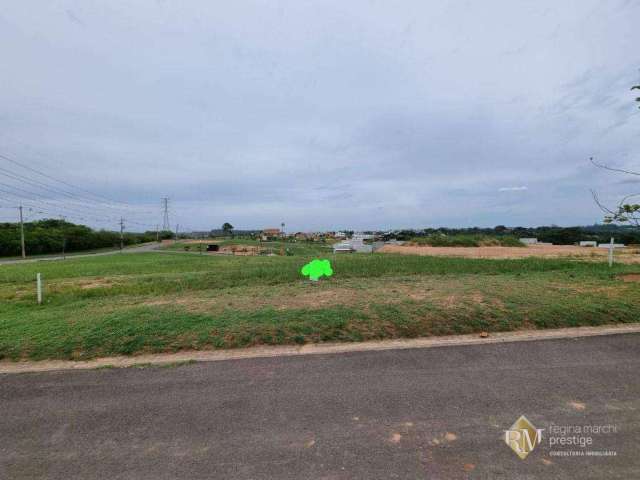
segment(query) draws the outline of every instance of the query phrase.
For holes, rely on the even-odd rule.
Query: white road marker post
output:
[[[609,250],[608,261],[609,267],[612,267],[614,258],[614,239],[612,236],[610,240]]]
[[[42,288],[41,273],[37,273],[37,302],[39,305],[42,304]]]

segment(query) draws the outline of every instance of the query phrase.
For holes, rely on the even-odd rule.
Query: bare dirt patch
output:
[[[78,282],[76,285],[83,289],[88,289],[105,287],[109,287],[113,285],[113,281],[108,279],[93,279],[93,280]]]
[[[582,402],[576,401],[572,401],[568,402],[568,404],[570,407],[578,411],[584,411],[586,408],[586,404]]]
[[[206,245],[213,244],[219,246],[219,250],[211,252],[202,252],[211,255],[216,255],[224,254],[229,255],[250,256],[257,255],[268,250],[266,248],[256,245],[231,244],[221,245],[218,241],[194,239],[181,240],[181,242],[189,246],[197,245]]]
[[[63,290],[67,288],[77,288],[84,290],[99,288],[108,288],[114,286],[117,282],[112,278],[107,278],[98,277],[94,278],[90,278],[76,279],[64,281],[56,281],[51,283],[50,287],[54,291]]]
[[[626,274],[618,276],[619,280],[620,279],[624,282],[640,282],[640,274],[634,273],[630,274]]]
[[[249,256],[253,255],[257,255],[266,249],[257,246],[245,245],[229,245],[220,247],[220,253],[223,253],[237,255],[245,255]]]
[[[513,259],[533,257],[548,258],[576,257],[583,259],[594,259],[601,260],[607,257],[607,249],[559,245],[535,245],[520,247],[485,246],[481,247],[440,247],[401,245],[386,245],[377,251],[384,253],[396,253],[429,256],[448,256],[470,258]],[[634,255],[632,250],[624,249],[617,249],[615,259],[627,263],[640,263],[640,256]]]

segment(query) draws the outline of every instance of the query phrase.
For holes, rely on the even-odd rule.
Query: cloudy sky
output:
[[[126,202],[128,219],[149,225],[161,224],[160,197],[171,198],[171,221],[190,229],[212,229],[229,220],[236,228],[258,228],[286,223],[289,230],[560,224],[590,224],[602,219],[588,189],[597,188],[608,203],[640,186],[640,182],[590,166],[589,157],[620,167],[640,167],[640,114],[629,87],[640,82],[639,28],[640,1],[379,1],[176,1],[7,0],[0,6],[0,153],[103,198]],[[25,178],[49,181],[0,158],[0,182],[39,193],[30,203],[69,216],[84,209],[69,199],[21,182]],[[21,197],[7,187],[0,195],[0,220],[14,218],[12,207]],[[108,205],[96,206],[90,225],[115,227]],[[24,177],[1,176],[8,171]]]

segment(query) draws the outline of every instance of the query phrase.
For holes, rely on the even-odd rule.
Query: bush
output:
[[[114,247],[120,245],[120,233],[116,232],[103,230],[97,231],[83,225],[78,225],[60,220],[50,219],[24,223],[25,235],[25,245],[28,255],[58,253],[62,251],[64,242],[66,252]],[[20,235],[20,227],[18,223],[2,223],[0,227],[0,256],[16,256],[21,254]],[[156,237],[155,232],[146,232],[144,233],[126,233],[122,241],[126,245],[154,241]]]
[[[510,247],[523,247],[525,246],[518,238],[511,236],[500,237],[500,242],[501,246]]]
[[[455,235],[433,234],[425,237],[413,237],[410,242],[420,245],[427,245],[435,247],[468,247],[491,246],[525,247],[517,238],[509,236],[500,237],[498,236],[476,235]]]

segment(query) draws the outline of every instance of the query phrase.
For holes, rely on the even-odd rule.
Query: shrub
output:
[[[455,235],[433,234],[425,237],[415,237],[411,239],[411,242],[418,245],[427,245],[435,247],[468,247],[491,246],[525,247],[517,238],[509,236],[467,235]]]
[[[61,252],[64,243],[67,251],[77,251],[113,247],[120,244],[120,232],[101,230],[97,231],[83,225],[78,225],[61,220],[50,219],[24,223],[26,251],[30,255],[56,253]],[[20,254],[20,229],[18,223],[1,223],[0,228],[0,256],[11,256]],[[155,240],[155,232],[147,232],[145,233],[125,233],[124,238],[124,244],[128,245]]]

